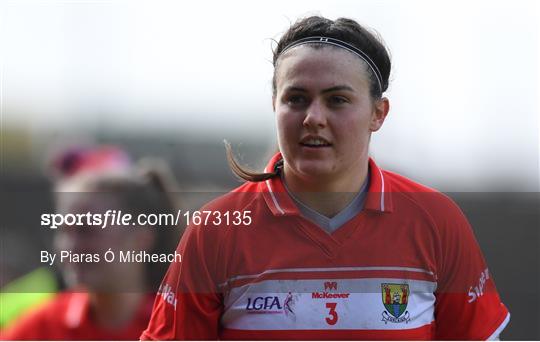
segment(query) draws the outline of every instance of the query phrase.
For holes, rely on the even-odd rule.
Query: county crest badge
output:
[[[409,312],[406,310],[410,292],[408,284],[399,284],[383,283],[381,285],[382,295],[382,299],[384,306],[386,309],[382,314],[382,321],[386,324],[389,322],[395,323],[410,322],[410,317]]]

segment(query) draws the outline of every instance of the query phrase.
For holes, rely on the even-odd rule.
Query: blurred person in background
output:
[[[111,225],[103,229],[99,226],[58,226],[54,238],[54,246],[57,252],[68,251],[73,255],[101,255],[99,262],[83,262],[65,261],[59,264],[67,289],[37,308],[31,309],[2,333],[2,339],[13,340],[136,340],[146,326],[150,316],[154,294],[157,290],[156,275],[150,272],[162,273],[165,268],[154,265],[150,268],[144,263],[135,262],[125,263],[118,262],[118,251],[150,251],[160,249],[161,253],[167,248],[162,241],[158,241],[163,234],[153,230],[165,228],[161,227]],[[111,209],[134,215],[142,213],[170,213],[178,207],[175,197],[176,184],[166,165],[159,160],[146,159],[134,166],[124,150],[110,146],[94,148],[74,149],[62,154],[54,163],[58,176],[54,191],[57,213],[66,214],[104,213]],[[105,262],[103,255],[109,248],[116,252],[116,262]]]
[[[334,21],[314,16],[296,21],[280,39],[274,52],[273,105],[276,117],[279,152],[272,157],[263,173],[246,170],[235,161],[228,146],[229,161],[234,172],[247,182],[230,193],[213,201],[203,208],[213,214],[208,223],[191,223],[183,236],[178,248],[184,259],[171,265],[162,283],[165,292],[156,299],[151,321],[141,338],[161,340],[196,339],[299,339],[303,340],[336,339],[402,340],[411,339],[496,339],[509,320],[509,313],[501,301],[469,223],[455,203],[442,194],[394,173],[381,169],[368,154],[371,135],[381,128],[389,111],[389,100],[382,94],[387,90],[391,65],[389,55],[381,39],[353,20],[341,18]],[[226,214],[240,213],[238,223],[223,222]]]

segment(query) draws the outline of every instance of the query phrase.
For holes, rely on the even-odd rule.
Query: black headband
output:
[[[379,88],[381,92],[383,91],[382,84],[382,76],[378,68],[368,55],[361,50],[352,45],[348,43],[334,38],[319,36],[313,36],[300,39],[293,42],[284,48],[281,52],[278,57],[282,55],[287,51],[297,46],[310,43],[327,44],[339,47],[353,53],[359,57],[365,62],[366,62],[374,74],[378,82]]]

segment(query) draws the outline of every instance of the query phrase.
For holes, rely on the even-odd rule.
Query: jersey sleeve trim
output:
[[[139,339],[141,341],[156,341],[159,340],[155,338],[149,334],[145,331],[141,334],[141,335]]]
[[[491,341],[498,339],[501,333],[505,328],[509,322],[510,320],[510,313],[508,312],[506,312],[506,316],[502,323],[498,326],[495,330],[486,340]]]

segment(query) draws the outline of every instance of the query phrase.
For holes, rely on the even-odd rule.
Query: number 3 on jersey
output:
[[[338,319],[338,314],[336,310],[337,303],[326,303],[326,308],[329,309],[328,315],[329,315],[326,319],[327,324],[331,325],[335,325],[337,323]]]

